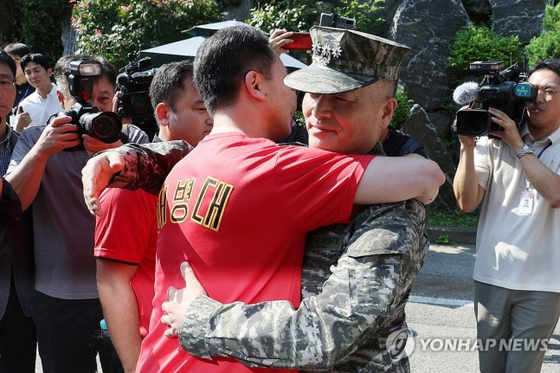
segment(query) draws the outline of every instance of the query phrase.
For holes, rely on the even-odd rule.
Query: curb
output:
[[[439,227],[427,227],[427,233],[431,243],[435,243],[441,235],[447,235],[449,243],[466,244],[476,244],[476,238],[477,228],[444,227]]]

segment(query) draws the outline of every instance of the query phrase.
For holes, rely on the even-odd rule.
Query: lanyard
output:
[[[550,143],[542,149],[537,156],[538,159],[540,159],[540,158],[545,151],[546,150],[550,147],[552,143]],[[526,186],[526,190],[529,191],[529,190],[533,188],[531,188],[531,184],[528,178],[525,175]]]
[[[537,157],[539,159],[546,149],[548,149],[551,145],[551,143],[550,143],[540,151]]]
[[[26,97],[30,87],[30,85],[28,84],[25,92],[21,97],[17,104],[13,107],[16,108],[17,108],[23,99]]]

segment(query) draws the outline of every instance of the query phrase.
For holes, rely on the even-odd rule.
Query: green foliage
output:
[[[63,48],[61,37],[62,22],[60,20],[70,16],[72,7],[68,0],[44,0],[40,1],[30,0],[20,0],[18,5],[22,21],[21,24],[21,31],[23,40],[19,40],[27,45],[32,51],[40,53],[47,57],[53,66],[62,54]]]
[[[476,25],[472,23],[458,30],[454,42],[451,46],[449,56],[446,64],[450,76],[455,84],[473,73],[469,69],[469,65],[474,61],[503,61],[508,66],[511,59],[514,63],[521,61],[522,53],[518,36],[500,36],[492,32],[491,29],[483,25]]]
[[[305,119],[303,114],[301,110],[297,110],[294,114],[293,118],[295,121],[299,126],[305,126]]]
[[[560,58],[560,43],[557,41],[560,40],[560,3],[554,6],[547,4],[545,10],[545,16],[543,19],[543,27],[544,33],[541,35],[532,39],[525,49],[529,58],[529,64],[532,65],[541,60],[549,58]]]
[[[478,222],[479,214],[478,210],[469,213],[465,213],[455,208],[451,209],[438,209],[430,208],[428,218],[428,226],[454,227],[475,228],[478,226]]]
[[[321,12],[325,10],[324,6],[319,2],[312,0],[274,0],[260,8],[255,8],[251,10],[251,19],[246,22],[266,32],[271,32],[276,29],[285,29],[289,31],[308,31],[314,24],[318,24]]]
[[[385,0],[362,1],[360,0],[345,0],[342,5],[334,8],[334,12],[342,16],[356,19],[356,30],[377,35],[381,32],[381,27],[384,21],[384,19],[380,16],[382,11],[384,10]]]
[[[137,0],[133,1],[125,0],[83,0],[76,3],[73,13],[75,24],[79,30],[81,37],[78,43],[81,53],[90,54],[104,54],[118,69],[128,63],[127,54],[136,51],[183,39],[181,31],[192,27],[198,24],[221,21],[220,5],[214,0]]]
[[[456,244],[456,243],[450,240],[449,235],[445,234],[441,234],[436,240],[436,243],[439,244],[451,245]]]
[[[251,9],[251,19],[246,22],[264,31],[270,32],[276,29],[285,29],[289,31],[307,31],[314,25],[319,23],[321,13],[335,13],[341,16],[356,19],[356,29],[360,31],[372,33],[378,33],[383,20],[379,15],[384,6],[384,0],[376,0],[368,2],[363,2],[359,0],[342,0],[340,6],[333,7],[330,3],[311,0],[272,0],[260,8]]]
[[[393,128],[399,129],[403,123],[407,120],[410,114],[410,111],[414,103],[414,101],[408,97],[405,91],[402,87],[398,87],[395,94],[395,98],[397,99],[398,105],[392,118],[390,124]]]

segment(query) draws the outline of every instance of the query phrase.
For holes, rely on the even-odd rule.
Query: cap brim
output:
[[[288,74],[283,82],[289,87],[302,92],[317,94],[333,94],[351,91],[367,86],[374,83],[380,79],[377,77],[367,77],[359,75],[355,75],[339,71],[314,62],[311,65]]]

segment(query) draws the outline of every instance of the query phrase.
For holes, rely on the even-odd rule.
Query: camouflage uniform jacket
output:
[[[126,189],[133,190],[142,189],[151,194],[158,195],[165,180],[172,167],[193,149],[187,142],[180,140],[175,141],[157,142],[142,144],[126,144],[120,147],[104,151],[117,152],[124,156],[124,169],[114,176],[109,187],[120,187]]]
[[[296,311],[288,301],[276,301],[247,305],[240,302],[225,305],[201,295],[189,307],[182,323],[179,338],[182,347],[193,355],[210,359],[212,355],[219,356],[232,356],[248,366],[290,367],[307,370],[341,372],[409,372],[408,360],[403,353],[407,329],[404,310],[413,281],[422,266],[428,251],[428,241],[425,235],[426,213],[424,205],[414,199],[403,202],[370,206],[363,209],[349,225],[339,224],[319,229],[308,235],[302,277],[302,291],[304,298]],[[137,156],[128,156],[127,160],[146,162],[152,166],[137,166],[146,169],[157,170],[154,175],[161,175],[160,164],[164,169],[169,163],[154,161],[149,153],[135,149]],[[133,180],[131,187],[142,186],[143,180],[128,177],[125,172],[121,178]]]

